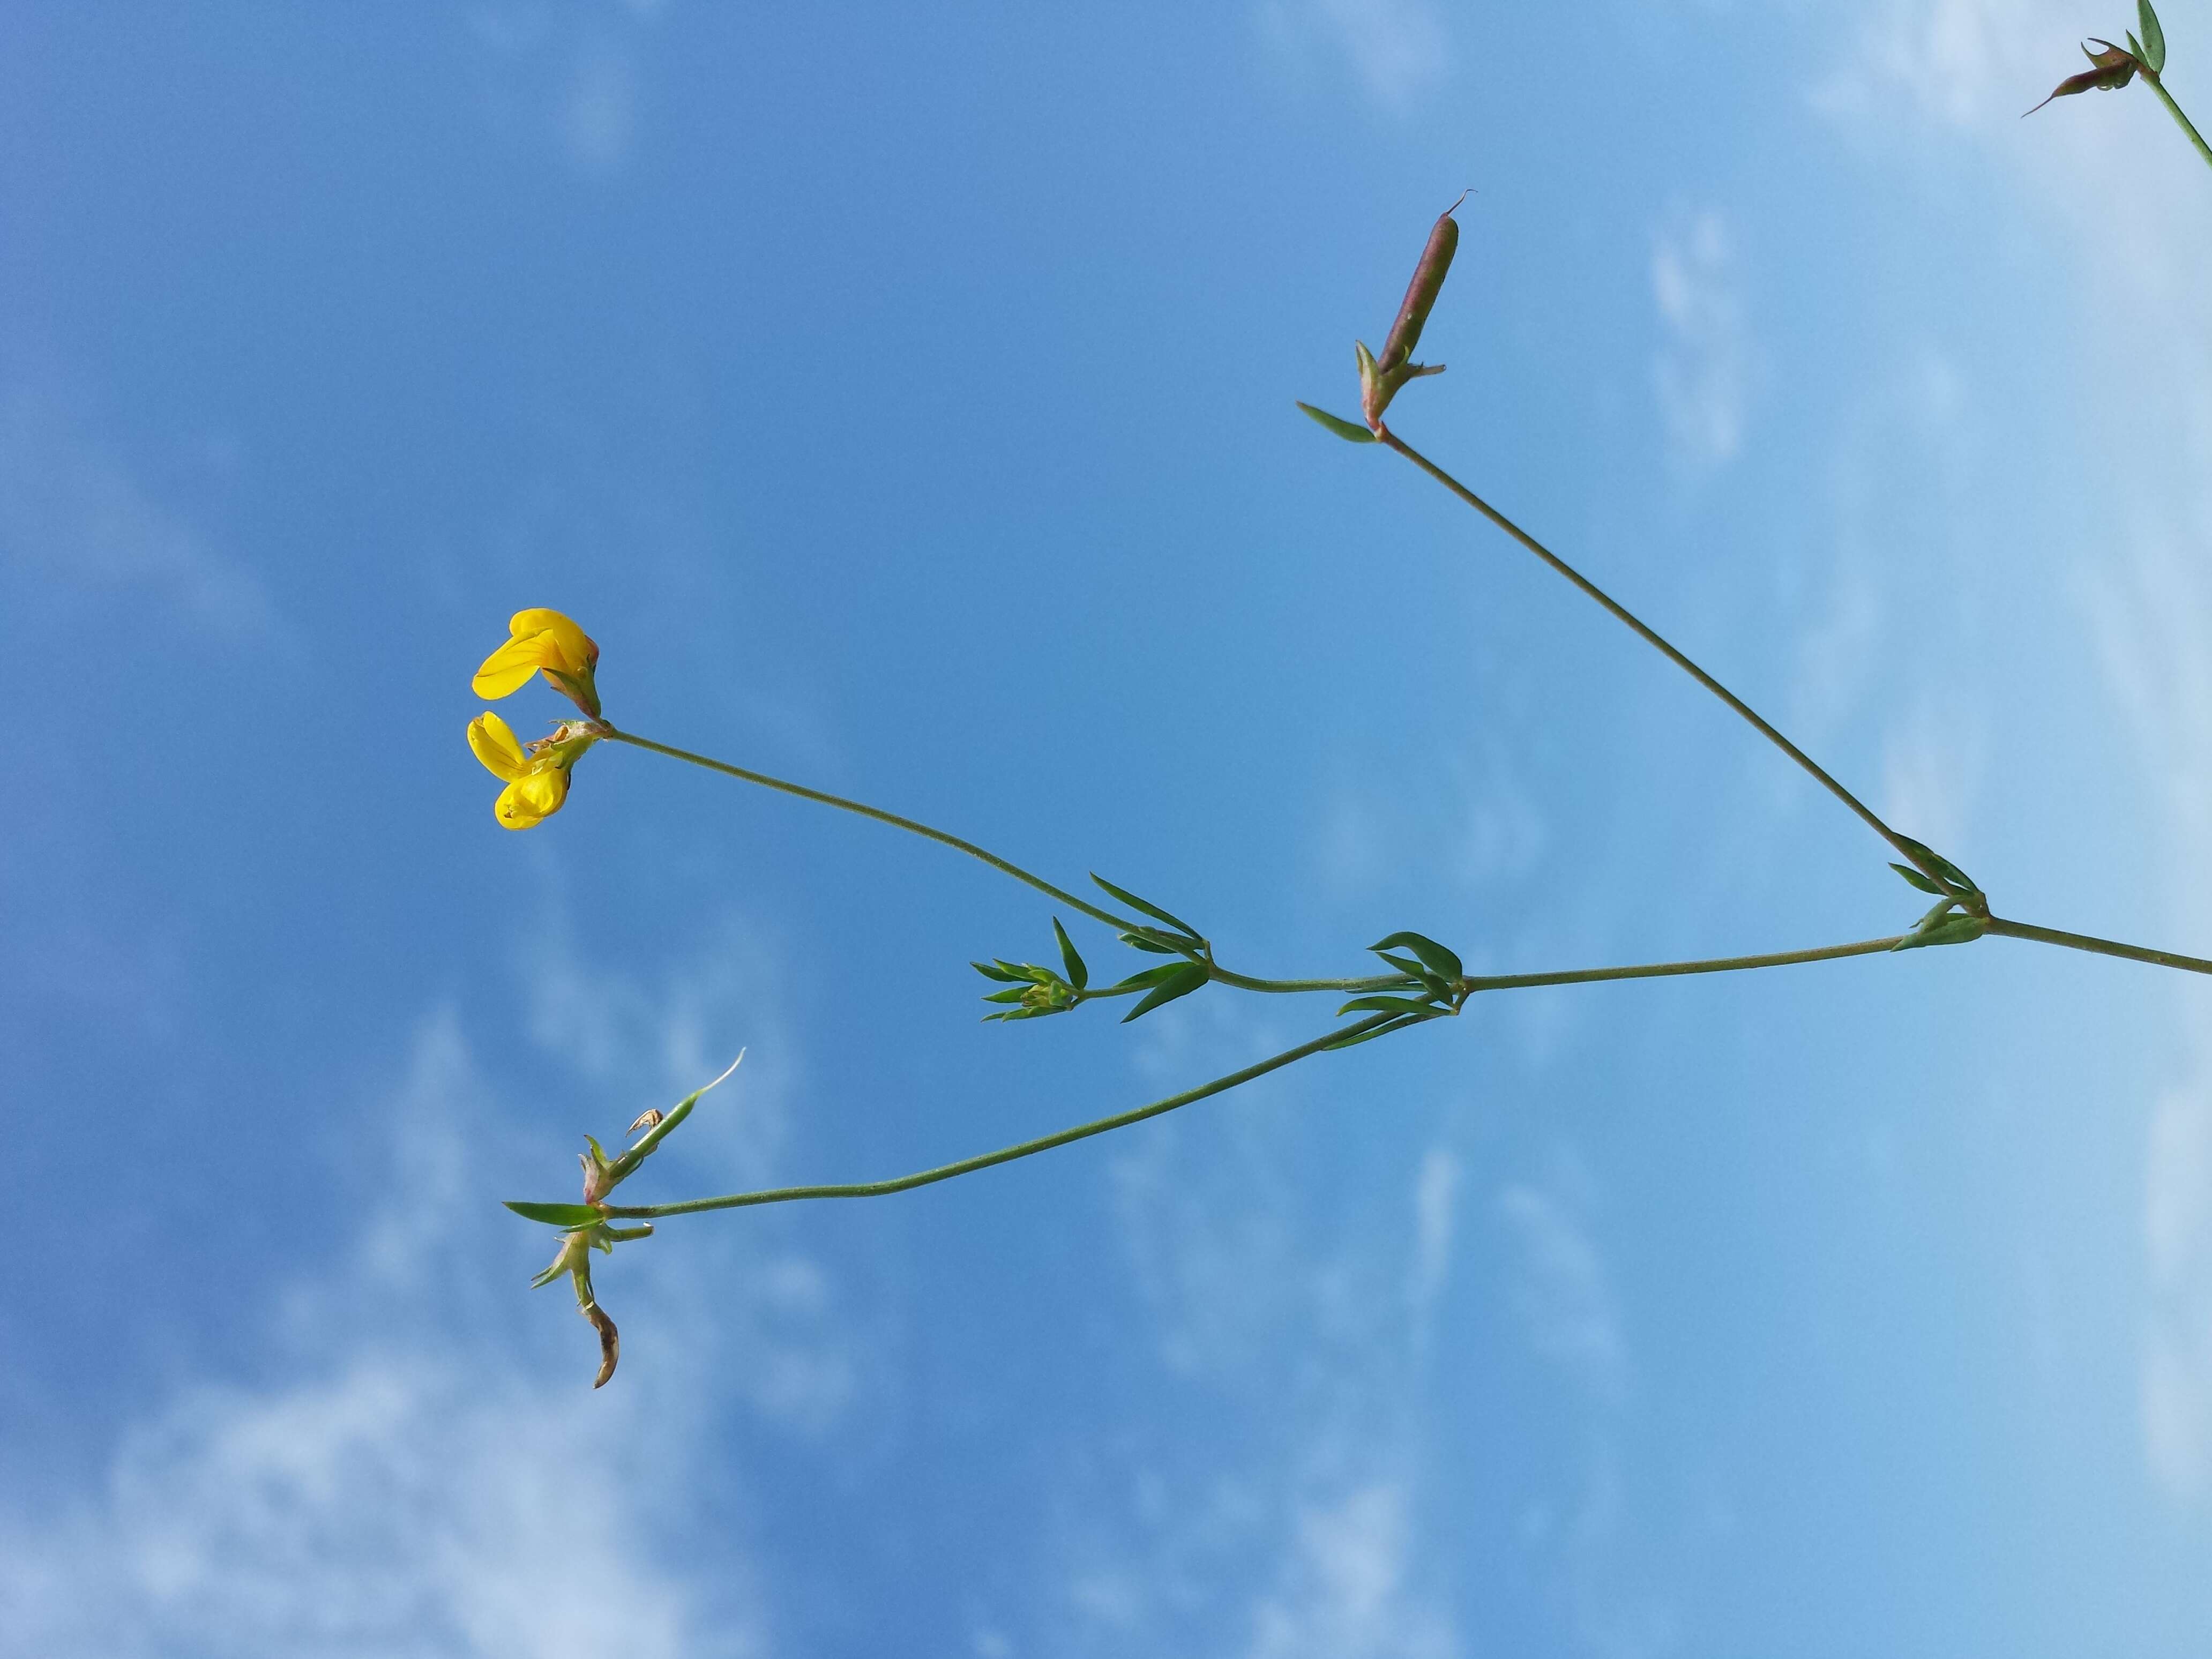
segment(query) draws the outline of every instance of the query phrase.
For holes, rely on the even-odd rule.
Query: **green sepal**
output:
[[[1393,1012],[1426,1018],[1440,1012],[1433,1003],[1384,995],[1371,995],[1346,1001],[1337,1012],[1339,1017],[1356,1012]]]
[[[571,1230],[595,1225],[603,1219],[602,1212],[595,1206],[573,1203],[549,1203],[519,1200],[504,1200],[504,1206],[526,1219],[565,1230]]]
[[[1921,872],[1909,866],[1893,861],[1890,866],[1911,886],[1925,893],[1940,896],[1945,896],[1942,890]]]
[[[1109,882],[1092,872],[1091,878],[1098,886],[1113,896],[1169,925],[1194,943],[1202,943],[1204,937],[1195,927],[1169,912]]]
[[[1188,962],[1169,965],[1165,975],[1154,988],[1121,1022],[1128,1023],[1167,1003],[1194,992],[1207,983],[1209,976],[1205,966]]]
[[[2160,22],[2149,0],[2138,0],[2139,21],[2141,31],[2141,45],[2136,55],[2154,74],[2162,72],[2166,62],[2166,47]]]
[[[1369,947],[1370,951],[1379,953],[1395,947],[1410,949],[1431,972],[1447,980],[1456,980],[1464,976],[1464,968],[1461,959],[1455,953],[1435,941],[1416,933],[1407,931],[1395,933]]]
[[[1087,967],[1058,919],[1054,917],[1053,926],[1066,970],[1067,981],[1077,991],[1087,987]]]
[[[1376,441],[1373,434],[1363,425],[1343,419],[1302,401],[1297,401],[1296,406],[1327,430],[1347,441],[1357,443],[1373,443]]]
[[[1957,915],[1913,933],[1892,947],[1893,951],[1969,942],[1980,938],[1987,927],[1986,919],[1970,915]]]

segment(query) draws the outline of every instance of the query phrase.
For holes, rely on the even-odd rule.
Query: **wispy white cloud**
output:
[[[495,0],[475,6],[469,17],[477,40],[486,48],[492,73],[486,106],[495,129],[529,142],[546,142],[576,173],[591,179],[608,178],[625,167],[639,139],[644,87],[639,64],[641,28],[659,21],[664,0],[615,0],[595,5],[553,4],[545,0]]]
[[[1627,1349],[1612,1283],[1586,1218],[1595,1195],[1590,1176],[1580,1160],[1562,1152],[1544,1181],[1510,1184],[1498,1196],[1498,1212],[1519,1246],[1519,1265],[1511,1286],[1514,1302],[1534,1351],[1573,1376],[1594,1400],[1610,1405],[1620,1400],[1626,1383]]]
[[[1887,5],[1870,18],[1853,58],[1824,87],[1825,107],[1875,143],[1899,118],[1945,127],[1995,159],[2050,225],[2053,255],[2067,261],[2081,337],[2096,344],[2074,365],[2064,392],[2083,442],[2074,470],[2107,492],[2102,533],[2082,554],[2073,586],[2112,705],[2130,734],[2161,850],[2154,876],[2165,923],[2181,939],[2212,937],[2212,580],[2204,575],[2212,508],[2212,299],[2200,276],[2212,260],[2212,236],[2200,215],[2172,213],[2170,202],[2202,197],[2203,164],[2174,134],[2132,118],[2138,88],[2060,104],[2022,125],[2016,113],[2080,64],[2073,43],[2085,19],[2051,0],[1942,0],[1934,7]],[[2171,983],[2176,1074],[2143,1099],[2143,1337],[2138,1378],[2144,1464],[2150,1479],[2179,1502],[2212,1497],[2212,1007],[2196,984]]]
[[[1493,741],[1462,769],[1462,830],[1456,864],[1459,878],[1473,888],[1525,876],[1534,867],[1545,850],[1548,834],[1544,814],[1504,745]]]
[[[1449,76],[1454,58],[1442,11],[1431,0],[1261,0],[1255,14],[1263,33],[1276,51],[1298,58],[1316,52],[1345,63],[1367,96],[1384,109],[1401,110]]]
[[[2203,873],[2205,848],[2212,846],[2212,588],[2196,555],[2183,550],[2176,505],[2168,503],[2165,520],[2135,526],[2124,562],[2084,580],[2099,632],[2107,687],[2133,731],[2163,819],[2162,908],[2179,937],[2201,939],[2212,933],[2212,881]],[[2157,1096],[2149,1113],[2142,1189],[2147,1311],[2139,1380],[2144,1456],[2151,1477],[2176,1500],[2201,1501],[2212,1492],[2212,1004],[2196,986],[2172,986],[2187,1071]],[[2197,546],[2212,534],[2212,496],[2199,489],[2194,504]],[[2199,465],[2212,465],[2212,446],[2198,439]]]
[[[1835,544],[1798,640],[1790,720],[1801,735],[1816,743],[1857,713],[1869,712],[1892,723],[1881,739],[1887,801],[1926,840],[1940,823],[1963,828],[1980,769],[1980,723],[1974,714],[1971,675],[1960,672],[1960,606],[1929,605],[1929,593],[1975,592],[1988,502],[1977,489],[1974,405],[1962,369],[1943,351],[1922,343],[1881,367],[1841,405],[1830,468]],[[1919,550],[1909,590],[1895,592],[1900,575],[1889,550],[1901,544]],[[1948,649],[1915,651],[1942,629]]]
[[[12,1646],[43,1655],[547,1654],[738,1655],[763,1651],[772,1627],[770,1595],[741,1550],[719,1552],[706,1578],[669,1565],[670,1529],[700,1504],[744,1512],[742,1463],[701,1454],[732,1406],[769,1430],[813,1440],[840,1421],[857,1395],[859,1340],[822,1266],[761,1231],[707,1229],[621,1248],[598,1267],[599,1291],[623,1326],[624,1363],[607,1393],[589,1387],[597,1346],[564,1287],[529,1291],[514,1254],[520,1224],[489,1202],[483,1163],[542,1137],[503,1110],[449,1015],[427,1021],[380,1121],[393,1141],[370,1156],[405,1176],[405,1189],[365,1217],[351,1253],[330,1273],[295,1282],[271,1299],[265,1348],[220,1358],[145,1410],[118,1439],[101,1483],[73,1494],[0,1495],[0,1591]],[[659,1032],[646,1046],[657,1058],[683,1052],[684,1040]]]
[[[1407,1581],[1413,1521],[1406,1489],[1395,1482],[1379,1481],[1358,1487],[1331,1501],[1301,1504],[1274,1583],[1254,1607],[1249,1659],[1443,1659],[1461,1650],[1451,1625],[1437,1605],[1413,1592]]]
[[[2035,64],[2045,59],[2063,64],[2051,82],[2071,69],[2049,54],[2053,40],[2070,46],[2081,17],[2048,0],[1892,0],[1859,12],[1852,54],[1817,77],[1810,94],[1817,108],[1840,118],[1863,118],[1901,98],[1926,117],[1959,127],[1983,120],[2014,100],[2024,75],[2032,82]],[[2003,112],[2016,116],[2026,105]]]
[[[1459,1158],[1449,1146],[1436,1144],[1424,1153],[1413,1187],[1414,1248],[1407,1280],[1407,1298],[1418,1315],[1425,1316],[1447,1285],[1464,1173]]]
[[[230,639],[268,634],[277,626],[275,609],[259,579],[145,488],[114,447],[101,440],[71,398],[53,390],[20,385],[0,390],[0,561],[35,579],[67,589],[146,593],[173,607],[185,621]]]
[[[1923,700],[1887,733],[1883,744],[1881,811],[1886,820],[1938,848],[1966,845],[1972,809],[1984,762],[1984,750],[1978,721]]]
[[[1539,1176],[1504,1186],[1497,1199],[1496,1216],[1516,1246],[1506,1288],[1534,1355],[1559,1372],[1579,1399],[1579,1460],[1562,1494],[1534,1502],[1522,1517],[1523,1542],[1553,1557],[1568,1588],[1577,1638],[1583,1650],[1614,1659],[1645,1659],[1678,1648],[1680,1620],[1674,1599],[1664,1589],[1638,1583],[1623,1555],[1634,1517],[1622,1468],[1626,1409],[1633,1393],[1634,1364],[1625,1319],[1598,1231],[1601,1194],[1588,1165],[1571,1149],[1562,1147],[1553,1153]]]
[[[1208,1443],[1132,1428],[1067,1488],[1048,1573],[1065,1586],[1042,1645],[1056,1651],[1361,1656],[1447,1656],[1461,1651],[1445,1569],[1429,1543],[1423,1416],[1427,1330],[1451,1276],[1462,1175],[1456,1153],[1441,1141],[1424,1147],[1407,1170],[1397,1225],[1323,1243],[1334,1204],[1307,1193],[1282,1139],[1283,1091],[1322,1085],[1287,1077],[1274,1091],[1220,1101],[1203,1122],[1155,1124],[1110,1166],[1121,1232],[1161,1367],[1176,1386],[1234,1407],[1243,1432]],[[1218,1071],[1275,1039],[1272,1033],[1188,1018],[1173,1044],[1179,1072]]]
[[[1680,213],[1655,236],[1650,270],[1653,295],[1664,335],[1651,367],[1654,386],[1670,447],[1678,462],[1692,469],[1707,470],[1734,459],[1743,446],[1746,422],[1758,374],[1756,353],[1748,326],[1733,231],[1717,209]]]
[[[738,1562],[732,1583],[704,1593],[660,1563],[654,1522],[631,1494],[681,1504],[686,1486],[679,1435],[698,1421],[680,1392],[646,1386],[624,1413],[587,1389],[581,1345],[557,1370],[535,1367],[520,1287],[502,1283],[498,1304],[482,1303],[479,1276],[450,1270],[457,1250],[506,1255],[453,1125],[485,1120],[490,1092],[448,1018],[425,1026],[392,1114],[413,1189],[370,1221],[353,1261],[332,1279],[296,1285],[280,1301],[278,1376],[259,1383],[234,1380],[269,1369],[262,1356],[186,1382],[121,1436],[102,1486],[28,1510],[20,1492],[0,1505],[0,1601],[9,1608],[9,1643],[40,1655],[457,1655],[744,1652],[757,1645],[763,1606]]]

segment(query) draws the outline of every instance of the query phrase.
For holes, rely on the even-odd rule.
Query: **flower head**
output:
[[[514,830],[532,827],[561,809],[568,793],[570,768],[605,730],[590,721],[565,721],[551,736],[526,747],[497,714],[487,711],[472,720],[468,728],[468,743],[479,761],[506,785],[495,803],[495,817],[503,826]]]
[[[510,619],[510,639],[489,655],[474,677],[472,686],[477,696],[495,701],[513,694],[538,673],[574,702],[586,716],[597,719],[602,711],[593,678],[599,649],[573,620],[555,610],[538,608],[519,611]]]

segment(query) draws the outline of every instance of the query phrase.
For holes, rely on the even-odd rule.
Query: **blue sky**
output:
[[[1494,972],[1812,945],[1895,930],[1918,912],[1871,837],[1679,675],[1406,466],[1320,435],[1291,400],[1352,407],[1352,338],[1379,339],[1434,213],[1468,185],[1461,257],[1394,423],[1669,633],[1897,821],[1964,863],[2008,915],[2185,949],[2212,947],[2212,181],[2139,89],[2017,117],[2125,13],[2021,0],[1591,6],[1565,19],[1406,0],[1036,9],[512,3],[356,15],[231,6],[119,17],[32,0],[0,27],[0,617],[14,750],[0,811],[0,1067],[23,1201],[0,1328],[0,1623],[24,1654],[1363,1655],[2197,1652],[2212,1589],[2212,1002],[2174,975],[2003,941],[1753,976],[1515,994],[1113,1138],[891,1200],[690,1218],[599,1269],[625,1358],[606,1390],[565,1291],[526,1290],[550,1241],[495,1200],[572,1195],[575,1149],[749,1057],[633,1187],[640,1200],[901,1172],[1139,1103],[1314,1035],[1330,1005],[1207,992],[1125,1029],[1104,1015],[985,1027],[969,957],[1048,953],[1051,908],[942,850],[621,748],[587,755],[559,817],[511,836],[464,741],[470,672],[521,606],[557,605],[598,638],[609,715],[626,727],[938,822],[1073,885],[1093,868],[1191,916],[1255,972],[1356,974],[1368,940],[1416,927]],[[2212,13],[2172,3],[2172,85],[2212,113]],[[504,707],[526,734],[561,711],[542,686]],[[1098,973],[1126,953],[1078,926]]]

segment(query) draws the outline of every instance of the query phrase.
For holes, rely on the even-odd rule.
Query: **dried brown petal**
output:
[[[2078,94],[2094,89],[2116,89],[2128,85],[2141,64],[2130,52],[2094,37],[2093,43],[2106,49],[2101,52],[2090,52],[2086,42],[2082,51],[2095,68],[2066,78],[2040,103],[2024,113],[2032,114],[2058,97]]]

